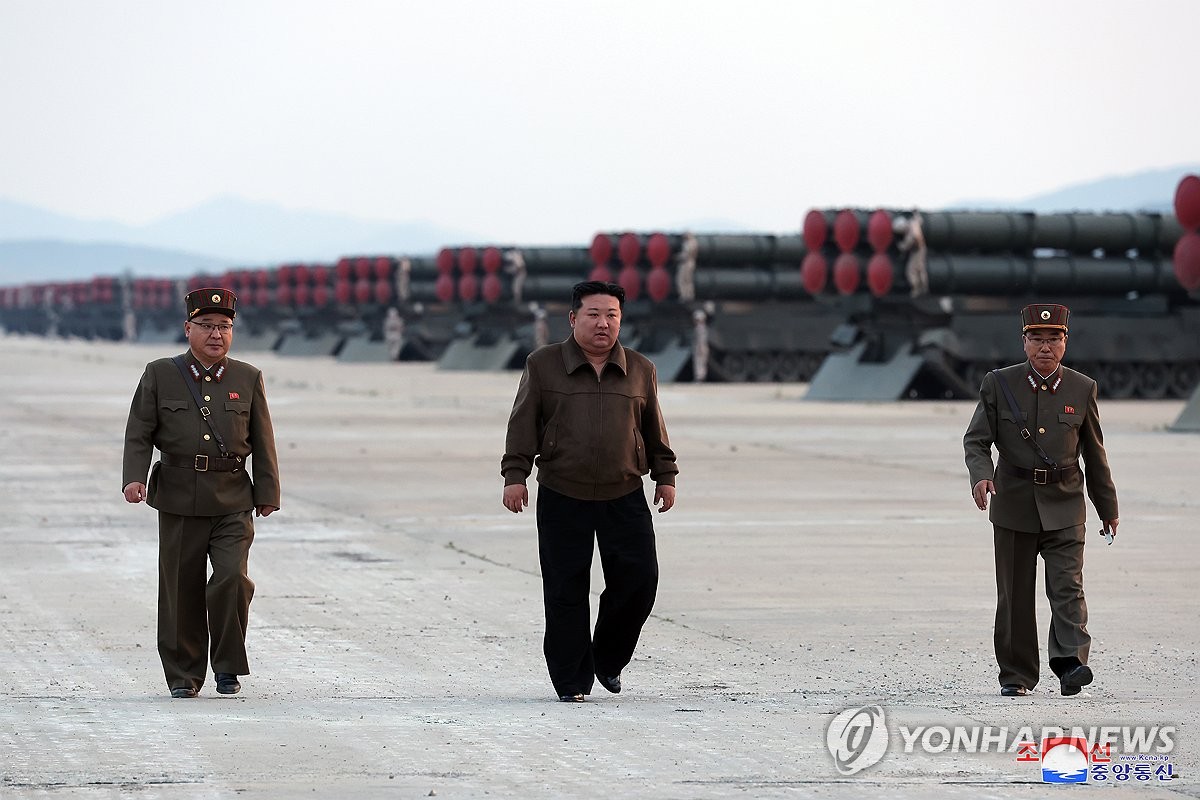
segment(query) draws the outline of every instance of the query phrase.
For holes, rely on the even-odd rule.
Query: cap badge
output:
[[[221,302],[221,295],[218,294],[214,294],[210,297],[212,302],[217,303]],[[1043,312],[1043,318],[1049,318],[1049,312]]]
[[[1049,320],[1051,316],[1051,312],[1048,310],[1042,310],[1040,315],[1043,320]],[[219,298],[214,297],[214,302]]]

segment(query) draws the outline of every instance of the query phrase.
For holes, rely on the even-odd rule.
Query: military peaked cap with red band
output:
[[[186,294],[187,319],[191,319],[202,314],[211,313],[219,313],[226,314],[231,318],[235,317],[236,303],[236,295],[228,289],[222,288],[201,288]]]
[[[1065,306],[1057,304],[1031,304],[1021,310],[1022,328],[1022,333],[1034,328],[1043,328],[1059,330],[1067,333],[1068,327],[1069,309]]]

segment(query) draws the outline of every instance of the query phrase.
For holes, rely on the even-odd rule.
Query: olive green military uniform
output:
[[[1038,681],[1039,661],[1035,611],[1036,559],[1040,553],[1045,564],[1047,593],[1053,614],[1047,643],[1051,667],[1059,675],[1077,665],[1087,663],[1090,645],[1082,575],[1086,512],[1084,488],[1102,520],[1117,519],[1117,497],[1106,456],[1097,406],[1097,385],[1093,379],[1060,364],[1055,373],[1043,380],[1027,361],[988,374],[982,382],[979,402],[963,439],[971,486],[982,480],[994,480],[996,491],[989,510],[994,529],[998,602],[994,637],[1000,683],[1033,688]],[[1061,470],[1050,470],[1020,433],[1024,427]],[[1022,419],[1017,420],[996,380],[1005,380],[1015,396]],[[994,466],[991,449],[994,444],[1000,456]]]
[[[158,648],[169,688],[200,688],[205,680],[210,634],[213,673],[250,674],[245,645],[249,606],[255,586],[247,574],[248,553],[254,536],[253,511],[258,506],[280,506],[280,485],[272,425],[261,371],[249,364],[226,358],[207,371],[189,352],[184,355],[187,379],[169,357],[148,363],[132,400],[126,429],[122,485],[147,482],[147,502],[160,513]],[[223,459],[216,439],[185,381],[193,380],[230,455]],[[160,451],[160,460],[149,470],[153,449]],[[206,581],[208,560],[212,562],[212,577]]]

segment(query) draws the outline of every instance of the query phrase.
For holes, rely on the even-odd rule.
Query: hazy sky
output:
[[[0,0],[0,196],[72,215],[142,223],[223,195],[384,220],[425,220],[511,242],[587,241],[600,228],[654,228],[696,220],[728,220],[763,230],[794,230],[812,205],[941,205],[965,198],[1018,199],[1070,183],[1200,160],[1200,100],[1195,93],[1200,2],[931,1],[927,2],[652,2],[263,1],[151,2]]]

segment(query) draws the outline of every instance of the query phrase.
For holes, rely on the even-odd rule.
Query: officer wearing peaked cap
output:
[[[146,502],[159,512],[159,579],[158,650],[172,697],[194,697],[204,683],[210,653],[217,691],[226,695],[240,691],[239,676],[250,673],[245,647],[248,613],[254,586],[247,573],[248,554],[254,535],[252,512],[265,517],[280,507],[280,488],[274,437],[261,371],[249,364],[228,358],[236,309],[236,295],[224,288],[202,288],[187,294],[184,329],[189,351],[173,358],[162,358],[148,364],[135,391],[127,422],[123,461],[123,493],[128,503]],[[155,448],[161,455],[151,471],[150,463]],[[205,583],[210,560],[213,574]]]
[[[1059,679],[1062,695],[1074,695],[1094,679],[1088,660],[1090,645],[1082,578],[1086,518],[1085,489],[1105,527],[1115,533],[1119,521],[1116,491],[1110,473],[1098,414],[1096,381],[1061,364],[1067,345],[1069,309],[1057,304],[1032,304],[1021,310],[1022,341],[1027,361],[990,372],[982,382],[979,401],[964,437],[965,458],[977,508],[989,511],[994,530],[995,562],[998,598],[994,637],[1002,695],[1023,696],[1038,683],[1039,667],[1035,597],[1037,557],[1041,556],[1045,566],[1045,583],[1052,614],[1048,639],[1049,664]],[[992,446],[999,454],[993,465]]]

